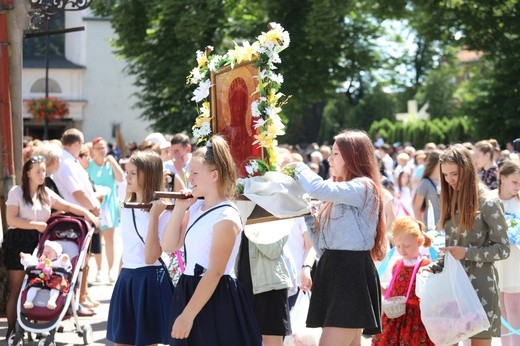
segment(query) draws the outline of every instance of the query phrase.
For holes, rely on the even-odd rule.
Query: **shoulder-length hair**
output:
[[[42,156],[31,156],[24,164],[22,170],[22,184],[21,184],[23,200],[29,205],[33,205],[33,202],[30,190],[30,184],[29,171],[31,170],[35,163],[45,163],[45,158]],[[47,192],[45,188],[45,182],[37,187],[36,193],[36,197],[42,205],[47,205],[50,203],[49,198]]]
[[[459,217],[458,223],[455,225],[459,231],[468,230],[472,230],[479,206],[478,202],[479,192],[477,169],[472,155],[469,150],[460,144],[456,144],[446,149],[439,159],[441,166],[441,173],[443,164],[455,164],[458,168],[458,172],[457,189],[452,188],[442,176],[441,181],[441,187],[440,204],[441,208],[440,225],[444,227],[447,220],[454,220],[455,215],[458,211]]]
[[[152,151],[146,150],[148,151],[138,151],[131,156],[129,160],[130,163],[136,166],[137,172],[137,180],[139,184],[142,184],[142,201],[137,201],[136,193],[131,193],[128,197],[128,202],[150,203],[154,198],[154,191],[163,191],[164,187],[163,164],[162,160],[158,154]]]
[[[345,163],[345,177],[333,177],[333,181],[349,181],[355,178],[365,177],[370,179],[370,187],[374,192],[375,198],[375,202],[373,206],[373,211],[378,213],[378,221],[376,229],[376,235],[374,247],[371,250],[372,257],[377,260],[382,260],[386,253],[384,210],[384,202],[381,181],[377,161],[372,142],[365,132],[357,130],[345,130],[334,137],[335,143]],[[320,219],[322,212],[327,222],[330,218],[330,213],[332,206],[332,202],[327,202],[324,206],[316,219]]]

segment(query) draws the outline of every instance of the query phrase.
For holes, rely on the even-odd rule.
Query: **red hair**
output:
[[[345,163],[345,177],[333,177],[333,181],[349,181],[355,178],[365,177],[370,179],[370,186],[367,186],[366,195],[371,188],[374,192],[375,198],[375,202],[373,206],[373,211],[378,213],[378,220],[374,247],[371,250],[372,257],[377,260],[382,260],[385,256],[386,252],[384,210],[384,201],[377,160],[371,140],[365,132],[357,130],[345,130],[334,137],[335,143]],[[330,211],[332,206],[332,202],[326,202],[316,219],[318,220],[323,212],[327,222],[330,218]]]

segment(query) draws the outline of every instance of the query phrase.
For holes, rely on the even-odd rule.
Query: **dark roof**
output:
[[[86,66],[79,65],[72,62],[62,57],[58,58],[52,58],[52,56],[49,60],[49,67],[57,69],[84,69]],[[40,59],[23,59],[23,68],[46,68],[46,62],[44,58]]]

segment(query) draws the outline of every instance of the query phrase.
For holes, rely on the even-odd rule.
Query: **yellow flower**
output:
[[[206,101],[204,103],[203,101],[202,107],[200,109],[200,116],[205,117],[210,117],[210,102]]]
[[[274,137],[285,134],[285,133],[283,130],[283,128],[280,128],[277,123],[270,123],[267,127],[266,133],[270,136],[274,138]]]
[[[267,134],[265,133],[260,133],[254,136],[256,140],[256,141],[253,142],[253,144],[257,144],[261,147],[262,147],[266,148],[271,146],[273,142],[273,138]]]
[[[269,91],[269,93],[266,98],[267,98],[267,102],[270,104],[275,104],[283,94],[281,93],[277,93],[277,90],[273,88],[272,87]]]
[[[236,63],[239,64],[244,61],[252,61],[254,56],[256,55],[256,50],[255,46],[250,46],[249,42],[245,41],[242,47],[238,45],[235,45],[235,49],[229,51],[230,56],[236,60]]]
[[[196,118],[195,121],[194,127],[201,127],[204,123],[208,123],[210,122],[212,118],[210,117],[204,117],[200,116]]]
[[[197,57],[197,59],[198,67],[201,68],[207,65],[208,63],[208,59],[206,55],[204,54],[202,54]]]
[[[258,37],[258,41],[259,40],[261,44],[267,45],[271,44],[275,45],[279,45],[280,41],[281,41],[282,35],[281,31],[276,29],[272,29],[266,33],[264,33]]]

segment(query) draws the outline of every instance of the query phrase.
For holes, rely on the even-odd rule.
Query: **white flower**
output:
[[[273,63],[281,63],[281,60],[278,54],[279,53],[274,52],[271,57],[270,61]]]
[[[255,173],[251,165],[247,165],[245,166],[246,172],[247,172],[249,176],[251,176]]]
[[[201,101],[209,96],[209,90],[211,86],[211,82],[208,78],[205,82],[201,83],[193,93],[194,96],[193,96],[191,100],[197,102],[197,103]]]
[[[251,160],[248,162],[250,163],[245,166],[246,172],[247,172],[249,176],[253,176],[257,171],[258,173],[259,167],[258,162],[255,160]]]
[[[209,71],[213,72],[216,71],[216,63],[217,63],[216,59],[212,59],[208,64],[208,67]]]
[[[256,118],[260,117],[261,115],[261,113],[258,107],[259,102],[255,100],[255,101],[252,102],[251,105],[252,116]]]
[[[259,119],[254,120],[254,129],[258,129],[260,127],[264,125],[265,121],[265,120],[261,118],[257,118]]]
[[[269,106],[266,110],[266,114],[271,118],[272,118],[278,115],[279,112],[281,112],[281,108],[280,107],[276,107]]]
[[[284,80],[283,75],[274,73],[271,73],[270,78],[272,81],[278,84],[283,84]]]
[[[198,140],[198,139],[202,137],[202,136],[200,128],[195,128],[197,127],[193,128],[193,137]]]
[[[211,127],[209,122],[204,122],[200,128],[200,131],[202,136],[205,137],[211,134]]]
[[[197,67],[192,70],[192,76],[191,83],[194,84],[198,84],[200,80],[203,76],[199,68]]]

